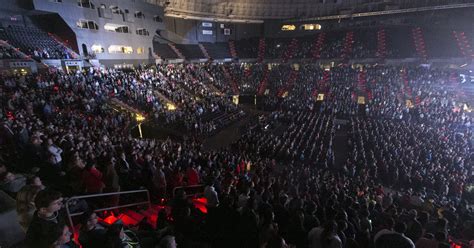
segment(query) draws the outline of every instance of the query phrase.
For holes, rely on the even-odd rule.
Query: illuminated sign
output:
[[[296,26],[294,25],[283,25],[281,28],[282,31],[292,31],[296,29]]]
[[[240,104],[239,103],[239,95],[233,95],[232,98],[232,102],[236,105]]]
[[[321,25],[319,24],[304,24],[299,27],[303,30],[319,30],[321,29]]]
[[[317,97],[317,99],[315,100],[319,101],[323,101],[324,99],[324,94],[318,94]]]

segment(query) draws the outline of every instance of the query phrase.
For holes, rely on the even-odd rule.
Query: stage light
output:
[[[136,117],[135,118],[137,122],[142,122],[146,119],[145,118],[144,116],[140,114],[136,114]]]
[[[174,104],[170,103],[166,103],[166,106],[167,110],[172,111],[176,110],[176,106]]]

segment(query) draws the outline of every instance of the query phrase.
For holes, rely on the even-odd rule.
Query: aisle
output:
[[[350,127],[346,120],[336,120],[336,125],[340,124],[341,128],[338,130],[336,130],[334,141],[334,142],[335,164],[337,169],[342,168],[342,167],[347,159],[350,151],[347,143],[349,138],[349,134],[348,133],[350,129],[349,130]]]
[[[240,135],[239,128],[245,125],[251,121],[254,116],[248,115],[243,119],[239,121],[224,129],[218,133],[210,137],[205,139],[203,143],[203,150],[205,151],[218,150],[222,148],[226,148],[239,139]]]
[[[207,151],[218,150],[222,148],[225,148],[229,146],[233,143],[237,141],[242,133],[241,132],[240,127],[244,126],[253,121],[258,119],[258,116],[263,114],[264,115],[268,114],[268,113],[261,111],[256,110],[251,107],[243,105],[242,108],[247,114],[247,116],[216,134],[204,140],[203,145],[203,150]]]

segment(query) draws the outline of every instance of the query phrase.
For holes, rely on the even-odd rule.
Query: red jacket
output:
[[[93,167],[90,171],[86,170],[83,171],[82,178],[85,188],[87,193],[101,193],[105,185],[102,181],[102,174],[100,171]]]
[[[198,172],[195,169],[191,167],[187,169],[186,173],[188,181],[188,185],[195,185],[199,184],[200,180]]]

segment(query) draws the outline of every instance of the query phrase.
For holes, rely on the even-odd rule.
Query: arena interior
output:
[[[474,0],[53,0],[1,0],[0,10],[0,248],[373,248],[474,248],[474,20]]]

